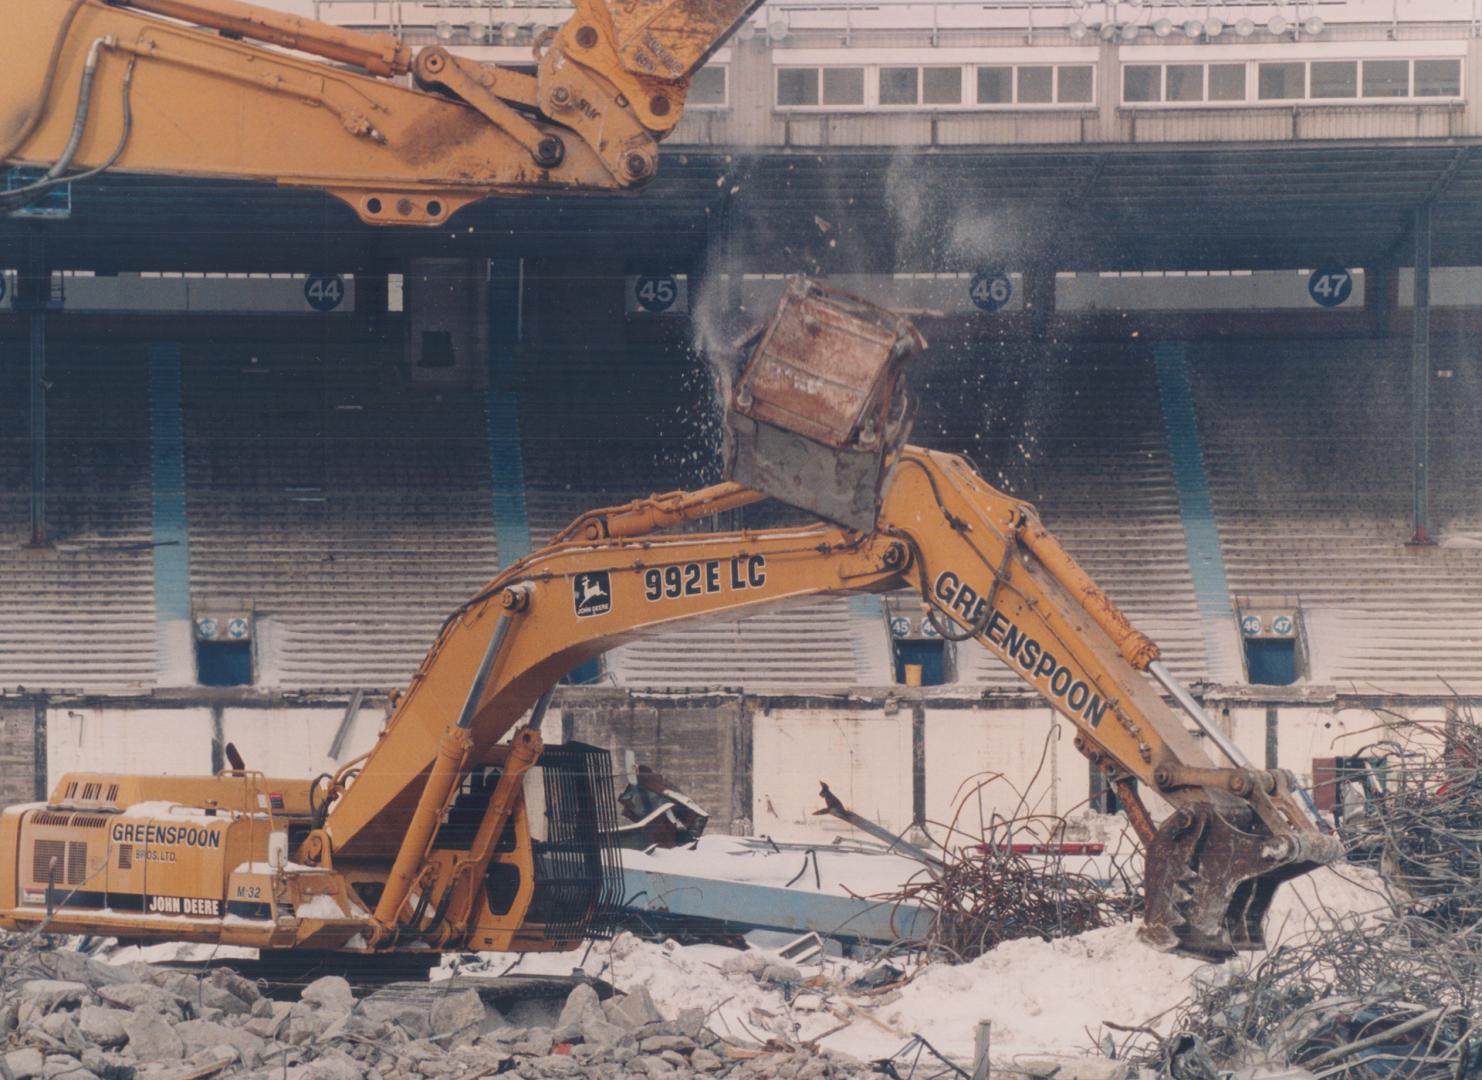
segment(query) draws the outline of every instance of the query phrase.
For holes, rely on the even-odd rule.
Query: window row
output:
[[[1231,103],[1306,100],[1445,98],[1461,95],[1461,60],[1447,59],[1396,59],[1285,61],[1244,61],[1225,63],[1181,63],[1127,64],[1123,66],[1122,99],[1127,104],[1172,103],[1176,104]]]
[[[1094,104],[1094,67],[1090,65],[935,65],[828,66],[780,67],[776,69],[776,103],[779,108],[1014,106],[1087,105]]]

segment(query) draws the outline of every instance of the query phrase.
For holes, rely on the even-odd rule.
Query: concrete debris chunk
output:
[[[124,1022],[130,1014],[123,1010],[100,1006],[84,1005],[78,1013],[77,1024],[80,1032],[87,1041],[97,1046],[108,1048],[122,1045],[127,1039],[124,1027]]]
[[[99,987],[96,994],[105,1003],[119,1009],[131,1012],[149,1011],[177,1020],[184,1018],[181,999],[174,994],[159,987],[143,983],[127,983]]]
[[[449,1047],[458,1042],[471,1039],[481,1033],[488,1017],[487,1011],[477,991],[469,989],[440,994],[430,1010],[429,1023],[432,1038],[444,1046]]]
[[[354,994],[347,980],[340,976],[330,975],[316,980],[305,987],[301,993],[301,1002],[331,1011],[348,1013],[355,1003]]]
[[[640,987],[635,991],[620,998],[611,999],[603,1004],[603,1008],[609,1022],[631,1031],[642,1027],[647,1024],[662,1022],[664,1018],[655,1005],[647,987]]]
[[[3,1061],[8,1072],[17,1080],[28,1080],[28,1078],[41,1076],[45,1069],[45,1057],[41,1052],[29,1047],[9,1052],[4,1055]]]
[[[139,1012],[131,1015],[124,1023],[128,1052],[140,1062],[161,1062],[177,1060],[185,1056],[185,1046],[183,1041],[164,1018],[152,1012]]]

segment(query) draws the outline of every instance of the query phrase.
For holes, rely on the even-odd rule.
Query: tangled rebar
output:
[[[1221,1069],[1266,1062],[1304,1068],[1319,1080],[1451,1080],[1482,1075],[1482,814],[1482,726],[1464,702],[1447,707],[1445,720],[1427,723],[1388,713],[1380,718],[1381,738],[1354,755],[1336,760],[1329,803],[1354,862],[1372,864],[1383,882],[1374,913],[1364,917],[1321,914],[1315,930],[1282,944],[1249,966],[1228,965],[1217,978],[1200,982],[1173,1022],[1173,1035],[1166,1040],[1143,1030],[1122,1054],[1180,1080],[1215,1080]]]

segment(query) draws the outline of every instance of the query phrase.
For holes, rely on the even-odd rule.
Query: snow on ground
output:
[[[643,942],[626,935],[580,954],[481,954],[479,967],[492,972],[568,974],[576,963],[627,993],[645,986],[666,1015],[699,1003],[708,1008],[711,1029],[742,1041],[763,1041],[773,1035],[791,1042],[809,1041],[865,1060],[894,1055],[916,1033],[948,1056],[970,1062],[977,1022],[992,1021],[992,1060],[1005,1068],[1025,1058],[1076,1057],[1093,1051],[1107,1021],[1125,1025],[1165,1026],[1171,1012],[1188,997],[1194,979],[1220,979],[1224,966],[1155,951],[1136,939],[1136,925],[1119,925],[1056,941],[1022,940],[1006,943],[975,961],[961,965],[938,963],[915,969],[913,979],[901,989],[873,995],[849,990],[848,984],[869,968],[867,963],[830,958],[801,969],[803,984],[787,985],[759,970],[770,957],[717,946]],[[1319,870],[1280,888],[1268,922],[1268,945],[1291,941],[1332,917],[1374,914],[1386,907],[1377,876],[1352,866]],[[1260,959],[1257,954],[1230,963],[1248,964]]]

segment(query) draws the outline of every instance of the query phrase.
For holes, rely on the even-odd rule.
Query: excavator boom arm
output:
[[[109,169],[163,175],[236,178],[323,189],[347,202],[366,223],[435,226],[464,205],[493,195],[633,190],[653,178],[658,144],[681,119],[690,76],[762,0],[657,0],[610,6],[603,0],[581,0],[571,21],[540,43],[536,76],[468,60],[436,45],[414,52],[391,35],[360,33],[232,0],[35,0],[0,40],[0,164],[40,166],[46,175],[18,191],[0,193],[0,210],[17,208],[52,187]],[[414,86],[391,80],[411,74]]]

